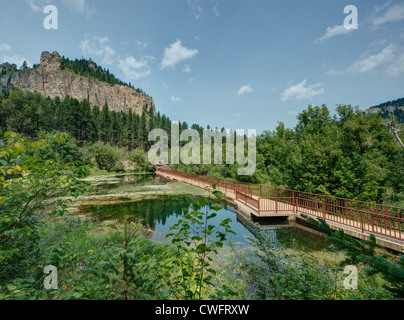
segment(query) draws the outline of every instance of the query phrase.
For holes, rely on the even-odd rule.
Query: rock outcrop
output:
[[[145,94],[123,85],[114,85],[80,76],[62,70],[62,60],[58,52],[43,52],[41,56],[40,65],[38,68],[18,71],[4,75],[0,77],[0,90],[8,90],[14,87],[18,87],[25,91],[37,91],[43,96],[52,98],[59,97],[62,99],[67,96],[72,97],[80,101],[87,99],[91,105],[95,105],[101,108],[106,104],[110,110],[127,112],[131,109],[133,113],[141,115],[145,106],[148,111],[152,110],[156,114],[155,105],[153,99]]]
[[[7,63],[0,64],[0,72],[4,71],[7,72],[16,71],[15,66],[12,65],[6,62]]]
[[[379,108],[372,108],[365,110],[365,114],[377,114],[380,112],[387,112],[392,114],[396,111],[401,110],[399,111],[404,111],[404,107],[394,106],[387,106],[389,107]]]

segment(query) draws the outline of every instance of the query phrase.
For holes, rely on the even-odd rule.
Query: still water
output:
[[[165,238],[166,234],[171,233],[170,228],[175,225],[183,215],[195,209],[200,212],[204,213],[209,210],[209,206],[198,206],[200,196],[184,194],[158,196],[152,199],[136,200],[128,198],[124,201],[116,204],[97,204],[82,206],[80,211],[97,219],[118,219],[139,220],[147,227],[153,230],[152,240],[161,241],[170,241]],[[230,218],[232,221],[230,225],[236,235],[231,234],[227,237],[235,244],[241,246],[249,246],[249,239],[255,239],[253,225],[257,223],[259,228],[271,233],[272,242],[279,242],[288,247],[292,247],[307,251],[316,251],[326,249],[328,245],[324,237],[296,223],[290,223],[284,220],[275,219],[259,219],[254,221],[238,213],[235,207],[226,202],[220,201],[222,208],[216,217],[208,222],[212,225],[219,226],[222,220]],[[157,186],[172,183],[154,175],[125,175],[123,176],[116,176],[106,181],[101,181],[93,187],[96,194],[106,194],[115,192],[130,185],[145,186]]]

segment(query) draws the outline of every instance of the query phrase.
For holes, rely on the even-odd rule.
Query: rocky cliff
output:
[[[400,99],[383,103],[377,106],[372,107],[366,110],[365,109],[365,114],[379,114],[383,117],[381,118],[387,119],[390,114],[392,114],[396,116],[398,121],[402,123],[404,123],[404,98]]]
[[[68,95],[80,101],[87,99],[91,105],[95,105],[102,108],[106,103],[110,110],[128,112],[131,108],[133,113],[141,115],[145,106],[149,112],[151,108],[155,114],[156,112],[154,102],[152,98],[129,87],[121,85],[114,85],[76,75],[62,70],[62,60],[58,52],[43,52],[41,56],[40,65],[38,68],[19,71],[6,74],[0,77],[0,90],[8,90],[14,87],[18,87],[25,91],[38,91],[42,96],[53,98],[58,97],[63,98]]]

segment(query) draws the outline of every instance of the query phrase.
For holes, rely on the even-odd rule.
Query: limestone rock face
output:
[[[393,113],[397,110],[404,111],[404,107],[394,106],[387,106],[389,107],[381,108],[372,108],[365,110],[365,114],[377,114],[380,112],[386,112]]]
[[[138,93],[135,89],[120,85],[113,85],[96,80],[97,81],[62,71],[62,60],[58,52],[43,52],[41,56],[40,65],[37,69],[20,71],[5,75],[0,78],[0,90],[8,90],[14,87],[18,87],[25,91],[37,91],[43,96],[52,98],[59,97],[63,100],[67,95],[80,101],[87,99],[91,105],[95,105],[101,108],[107,103],[109,109],[118,112],[123,111],[128,113],[130,109],[134,113],[141,115],[145,106],[148,111],[152,110],[156,115],[155,105],[152,98],[143,93]]]
[[[4,71],[3,70],[7,72],[14,71],[15,69],[12,65],[6,62],[7,63],[0,64],[0,72]]]

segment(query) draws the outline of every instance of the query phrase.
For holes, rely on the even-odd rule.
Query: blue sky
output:
[[[119,78],[141,88],[154,98],[157,110],[174,120],[235,129],[273,130],[280,120],[290,127],[296,126],[296,115],[310,105],[326,104],[332,110],[340,103],[358,106],[362,109],[387,101],[404,97],[404,1],[391,0],[371,1],[309,0],[305,1],[233,0],[129,0],[108,1],[100,0],[2,0],[0,15],[1,32],[0,43],[0,63],[7,61],[20,66],[25,59],[31,64],[38,63],[42,51],[56,51],[69,58],[91,57],[98,64],[108,69]],[[58,8],[58,30],[46,30],[42,24],[46,16],[42,11],[50,3]],[[344,9],[349,4],[358,8],[359,25],[357,30],[346,30],[343,25],[346,16]]]

